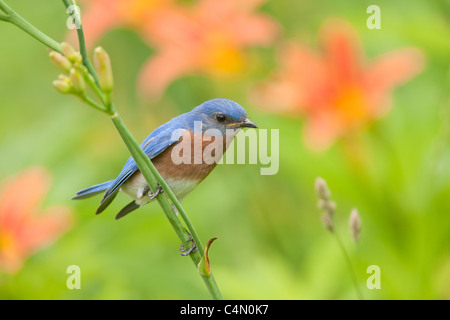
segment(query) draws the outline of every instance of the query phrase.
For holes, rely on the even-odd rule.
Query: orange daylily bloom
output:
[[[80,3],[84,5],[81,12],[83,27],[87,45],[91,46],[102,36],[111,29],[119,27],[127,27],[141,32],[141,35],[145,37],[146,26],[153,18],[159,14],[160,10],[172,4],[175,0],[81,0]]]
[[[155,47],[157,52],[145,65],[140,73],[139,82],[140,91],[151,96],[161,94],[172,81],[184,75],[198,73],[216,76],[239,74],[244,68],[246,63],[245,47],[270,44],[275,38],[279,30],[279,26],[270,18],[262,14],[254,13],[257,7],[267,0],[198,0],[191,4],[181,3],[175,0],[85,0],[86,10],[81,11],[87,44],[91,44],[109,29],[122,26],[129,27],[137,31],[148,44]]]
[[[353,29],[343,22],[334,21],[326,24],[321,33],[322,53],[316,53],[306,46],[299,43],[289,43],[281,50],[280,59],[281,68],[273,75],[271,80],[257,87],[251,95],[255,104],[272,111],[303,116],[306,122],[304,135],[308,145],[315,149],[325,149],[336,139],[350,133],[371,121],[387,113],[390,107],[390,93],[397,86],[405,82],[422,70],[425,60],[419,50],[412,48],[401,49],[387,53],[368,63],[364,59],[361,47]]]
[[[26,259],[33,253],[52,242],[69,228],[71,224],[70,213],[68,209],[63,207],[50,208],[41,214],[38,207],[43,198],[48,191],[50,182],[49,174],[44,170],[40,168],[32,168],[12,178],[3,184],[0,190],[0,271],[5,271],[9,273],[14,273],[18,271]]]
[[[254,12],[257,7],[267,0],[199,0],[192,6],[173,8],[166,10],[149,24],[149,32],[157,48],[157,54],[145,64],[140,76],[139,86],[142,91],[157,94],[162,92],[174,79],[187,74],[198,73],[215,76],[234,75],[243,71],[246,63],[246,57],[243,49],[248,46],[267,45],[273,41],[278,33],[279,27],[271,18]]]

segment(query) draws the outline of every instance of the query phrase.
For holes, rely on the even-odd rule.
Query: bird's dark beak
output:
[[[243,120],[245,121],[239,123],[239,127],[245,127],[254,128],[258,128],[258,126],[253,122],[248,119]]]

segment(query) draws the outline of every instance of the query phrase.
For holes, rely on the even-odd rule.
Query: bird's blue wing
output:
[[[141,145],[141,149],[143,147],[144,151],[150,159],[152,159],[161,153],[176,141],[172,141],[169,136],[169,138],[165,137],[153,137],[146,142]],[[122,170],[118,176],[107,190],[104,196],[106,198],[113,193],[118,190],[122,184],[138,170],[138,167],[133,157],[130,157],[125,164]]]
[[[176,118],[159,127],[146,138],[141,145],[141,147],[150,159],[152,159],[160,154],[170,146],[178,141],[182,135],[182,130],[176,130],[176,127],[172,123]],[[116,179],[111,184],[105,193],[100,206],[97,210],[97,214],[103,211],[114,199],[122,185],[138,170],[138,166],[132,157],[130,157],[125,164],[122,170]]]

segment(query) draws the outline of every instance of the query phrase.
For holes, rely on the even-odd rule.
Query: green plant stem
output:
[[[107,101],[105,95],[97,83],[93,75],[90,73],[85,65],[84,65],[78,68],[82,74],[85,80],[91,89],[93,89],[95,93],[100,99],[105,106],[110,105],[111,103]]]
[[[92,64],[88,56],[85,40],[84,32],[83,30],[81,17],[79,17],[79,27],[75,30],[77,30],[77,34],[79,46],[79,49],[82,56],[82,59],[83,63],[86,67],[91,75],[93,76],[98,87],[100,87],[100,85],[98,77]],[[79,7],[77,1],[75,0],[62,0],[67,9],[68,8],[72,5]]]
[[[5,21],[9,21],[9,16],[4,14],[0,12],[0,20]]]
[[[358,280],[357,280],[355,271],[353,268],[352,261],[345,247],[335,229],[333,227],[333,230],[330,230],[334,237],[335,237],[336,241],[344,256],[346,262],[349,269],[352,280],[356,290],[356,292],[360,300],[364,300],[364,298],[360,289],[359,290]],[[334,217],[334,210],[329,207],[328,206],[326,210],[331,219],[335,218]]]
[[[176,216],[166,196],[170,196],[169,192],[170,188],[164,180],[159,174],[149,158],[144,152],[125,125],[120,115],[112,104],[109,109],[113,112],[111,119],[122,138],[137,165],[147,182],[151,190],[155,191],[157,187],[157,180],[163,188],[166,193],[156,198],[178,237],[187,249],[190,245],[190,239],[186,232],[184,227]],[[192,224],[189,230],[196,245],[198,250],[189,254],[195,266],[197,267],[203,255],[204,250]],[[208,276],[201,275],[211,295],[215,299],[222,299],[222,297],[212,274]],[[175,200],[179,203],[176,197]]]
[[[113,116],[111,118],[115,126],[140,169],[151,189],[156,190],[157,185],[153,173],[153,168],[158,175],[159,174],[149,158],[140,147],[136,141],[128,130],[119,114],[116,111],[114,105],[110,106],[114,112]],[[185,231],[183,226],[173,211],[168,200],[164,195],[164,194],[156,198],[177,235],[182,242],[185,248],[187,248],[189,244],[189,238]],[[215,299],[223,299],[215,281],[215,280],[211,273],[209,276],[201,275],[210,294]],[[190,256],[195,266],[197,267],[203,255],[204,250],[200,245],[200,241],[195,241],[198,249],[197,251],[190,254]],[[161,184],[165,192],[171,188],[166,188]],[[160,182],[165,182],[161,177]]]
[[[1,20],[12,23],[51,49],[60,53],[61,53],[61,45],[57,42],[39,30],[18,14],[13,10],[2,0],[0,0],[0,8],[6,13]]]
[[[105,95],[98,92],[100,98],[105,105],[107,112],[110,116],[115,126],[122,138],[141,172],[146,180],[151,190],[155,191],[157,187],[157,180],[176,208],[185,222],[187,227],[198,250],[190,254],[190,256],[196,267],[203,256],[204,250],[200,240],[192,224],[183,208],[173,192],[154,166],[149,158],[144,152],[125,125],[120,115],[113,104],[106,99]],[[172,209],[168,200],[163,196],[159,196],[157,199],[166,216],[185,248],[189,248],[189,237],[184,230],[184,228]],[[80,52],[83,58],[83,63],[86,67],[88,71],[94,78],[98,87],[100,87],[97,75],[88,56],[84,36],[81,19],[79,19],[79,27],[77,30]],[[210,277],[201,275],[211,295],[215,299],[223,299],[215,281],[211,273]],[[67,9],[71,5],[77,5],[76,1],[62,0]]]
[[[89,105],[94,108],[104,113],[108,111],[101,105],[100,105],[96,102],[87,96],[85,95],[81,95],[83,96],[79,96],[81,100],[82,100]]]
[[[334,235],[339,247],[342,252],[344,256],[350,272],[357,294],[360,300],[364,300],[362,293],[358,284],[357,278],[349,255],[341,240],[337,234],[335,230],[332,235]]]
[[[199,250],[203,254],[204,249],[199,238],[197,233],[194,227],[180,203],[171,189],[150,161],[150,163],[148,164],[153,175],[167,194],[176,208],[187,227],[191,235]],[[79,19],[79,27],[77,30],[80,52],[83,58],[83,63],[86,67],[88,71],[94,78],[98,88],[99,84],[98,77],[91,63],[87,53],[81,19]],[[111,103],[107,103],[105,95],[99,92],[96,92],[102,100],[108,110],[109,110],[109,106],[113,106]],[[62,0],[67,9],[71,5],[78,5],[76,1],[72,0]],[[108,113],[111,115],[118,112],[115,110]],[[155,187],[149,184],[150,188],[154,191]]]
[[[172,226],[185,248],[189,248],[190,243],[190,239],[183,226],[172,209],[167,197],[168,196],[180,214],[187,226],[195,244],[197,245],[198,250],[189,255],[196,267],[203,256],[204,250],[193,226],[175,195],[156,169],[149,158],[144,152],[125,125],[122,119],[113,104],[109,103],[103,108],[90,98],[84,97],[80,97],[86,102],[93,107],[110,115],[115,126],[152,191],[156,191],[158,181],[166,193],[156,198]],[[60,53],[62,53],[60,44],[43,33],[15,12],[1,0],[0,1],[0,9],[4,11],[7,15],[0,14],[0,20],[4,20],[14,24],[30,35],[51,49]],[[77,31],[79,40],[80,52],[83,58],[83,63],[99,87],[98,77],[88,57],[84,39],[84,33],[81,27]],[[213,299],[223,299],[212,274],[208,276],[201,275],[206,286]],[[67,7],[72,4],[67,0],[62,1]],[[98,95],[104,104],[105,100],[104,95]],[[97,94],[102,92],[97,90]]]

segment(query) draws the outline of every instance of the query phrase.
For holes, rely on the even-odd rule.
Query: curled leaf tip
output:
[[[217,239],[217,237],[213,237],[215,238],[210,239],[207,244],[205,250],[204,254],[198,265],[198,270],[200,274],[204,276],[209,277],[211,273],[211,268],[209,260],[209,255],[208,255],[211,244]]]

